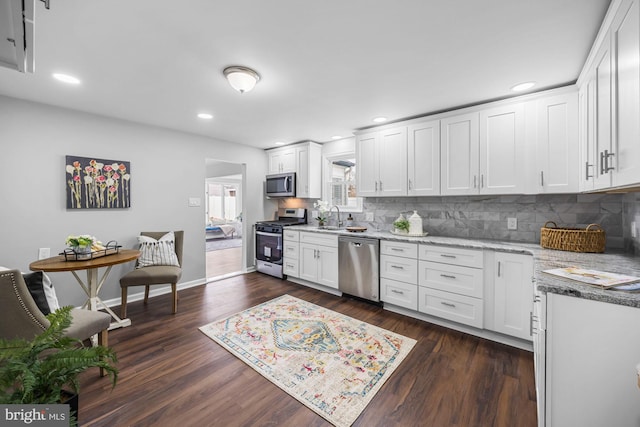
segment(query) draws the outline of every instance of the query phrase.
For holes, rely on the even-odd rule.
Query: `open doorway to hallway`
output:
[[[211,159],[206,159],[205,200],[205,220],[206,240],[205,244],[206,258],[206,271],[207,283],[243,272],[243,252],[244,240],[242,223],[243,201],[243,164],[227,162]]]

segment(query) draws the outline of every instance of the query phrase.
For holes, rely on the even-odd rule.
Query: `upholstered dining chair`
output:
[[[174,242],[173,246],[177,260],[176,265],[165,265],[172,263],[166,261],[166,257],[150,255],[146,257],[145,250],[145,243],[141,242],[140,247],[142,254],[136,264],[136,268],[132,271],[126,274],[120,279],[121,293],[121,317],[126,319],[127,309],[127,302],[128,288],[134,286],[145,286],[144,304],[148,303],[149,291],[150,285],[156,285],[171,284],[172,296],[172,312],[176,314],[178,297],[177,290],[177,284],[181,277],[182,271],[182,263],[184,231],[174,231]],[[146,237],[152,240],[161,241],[169,232],[140,232],[141,239]]]
[[[37,305],[29,290],[21,272],[15,269],[0,271],[0,337],[4,339],[12,339],[16,338],[31,339],[49,328],[50,322]],[[111,321],[111,315],[101,312],[75,308],[71,310],[72,322],[65,335],[83,341],[97,334],[99,345],[108,346],[108,331]],[[101,367],[99,375],[104,376],[105,372]]]

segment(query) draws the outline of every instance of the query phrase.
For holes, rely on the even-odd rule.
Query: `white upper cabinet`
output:
[[[269,172],[271,174],[296,172],[296,197],[303,198],[321,198],[322,184],[321,170],[322,162],[320,144],[312,142],[308,142],[281,148],[268,150]]]
[[[270,150],[268,153],[269,169],[268,173],[272,174],[292,172],[296,172],[296,150],[294,146],[283,148]]]
[[[398,127],[400,128],[387,129],[370,133],[358,135],[356,142],[356,162],[358,166],[357,179],[357,186],[358,196],[371,197],[378,196],[402,196],[407,195],[407,127]]]
[[[479,114],[477,112],[441,119],[441,195],[465,195],[478,193],[479,179]]]
[[[479,193],[484,194],[520,194],[525,192],[525,176],[524,172],[525,162],[525,122],[524,107],[522,103],[517,103],[497,107],[480,111],[479,123],[480,127],[479,145],[480,173]]]
[[[440,120],[429,121],[429,122],[412,125],[408,127],[408,143],[407,170],[408,174],[407,179],[407,194],[411,196],[440,195]]]
[[[639,0],[623,0],[612,4],[617,6],[610,23],[603,27],[603,32],[581,77],[580,121],[580,190],[587,191],[638,185],[640,181],[640,164],[637,160],[640,156],[640,9]]]
[[[525,192],[525,176],[523,172],[525,164],[525,125],[524,108],[521,102],[498,106],[459,116],[444,118],[441,121],[441,195],[506,194],[520,194]]]
[[[570,193],[579,191],[579,162],[578,155],[579,151],[578,138],[578,96],[575,92],[537,99],[538,119],[538,128],[536,145],[537,169],[537,193]]]
[[[624,1],[614,19],[612,29],[612,49],[615,54],[614,74],[615,78],[614,92],[613,96],[615,108],[614,109],[615,125],[613,129],[614,138],[613,155],[607,166],[612,172],[612,186],[616,187],[640,183],[640,34],[640,12],[639,1]]]

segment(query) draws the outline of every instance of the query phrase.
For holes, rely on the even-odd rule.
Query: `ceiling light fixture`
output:
[[[203,119],[212,119],[213,117],[214,116],[208,113],[198,113],[197,116],[198,118]]]
[[[255,71],[249,68],[241,66],[231,66],[224,69],[223,73],[233,88],[241,93],[248,92],[252,90],[260,79],[260,75]]]
[[[52,76],[56,79],[62,82],[70,84],[74,84],[76,85],[81,83],[81,81],[77,78],[73,76],[65,74],[58,73],[54,73]]]
[[[517,92],[521,92],[527,90],[531,88],[535,85],[535,82],[525,82],[516,85],[511,88],[512,91]]]
[[[344,138],[340,135],[335,135],[330,138],[333,140],[338,140]]]
[[[275,141],[274,145],[279,146],[285,145],[285,143],[280,141],[276,142]]]
[[[379,116],[381,117],[376,117],[372,119],[373,122],[378,123],[382,123],[387,121],[387,118],[385,117]]]

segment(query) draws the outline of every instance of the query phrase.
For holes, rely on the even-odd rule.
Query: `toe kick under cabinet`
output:
[[[419,245],[418,283],[418,310],[424,313],[478,328],[483,328],[483,294],[484,290],[483,269],[483,252],[479,250],[444,247],[429,245]]]

